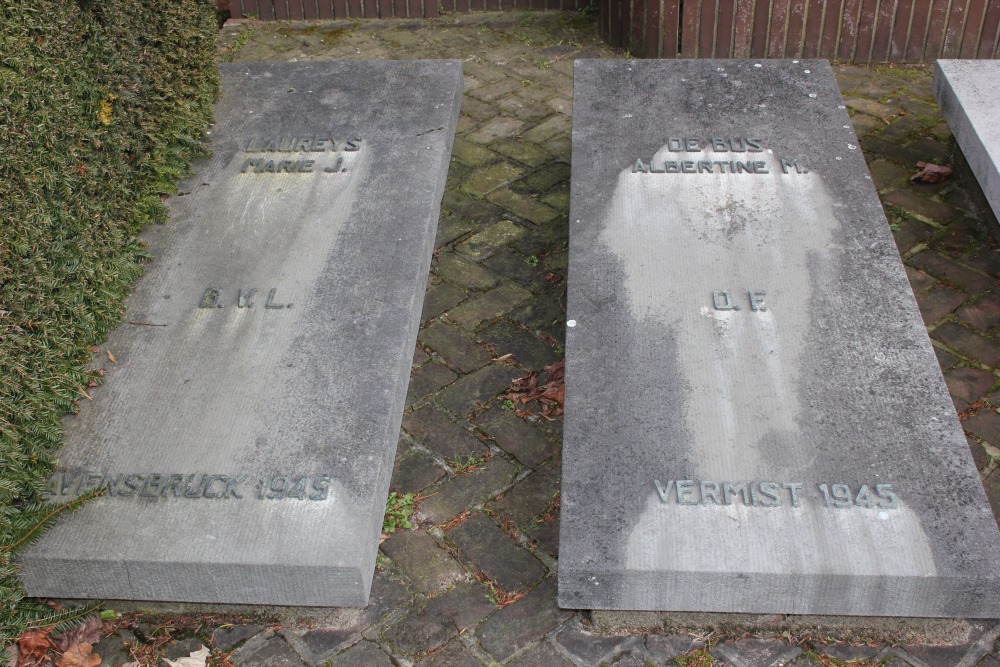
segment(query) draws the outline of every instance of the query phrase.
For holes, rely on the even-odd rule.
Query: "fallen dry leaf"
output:
[[[79,643],[72,646],[62,654],[55,663],[56,667],[97,667],[101,664],[102,660],[100,656],[92,652],[92,644],[88,643]]]
[[[107,356],[109,360],[113,363],[117,363],[115,355],[111,352],[110,351],[106,351]]]
[[[97,644],[100,640],[100,636],[102,624],[99,616],[95,614],[87,617],[81,624],[63,633],[55,639],[55,646],[58,651],[63,652],[78,644]]]
[[[33,667],[45,661],[48,651],[54,647],[52,640],[48,637],[49,630],[33,630],[25,633],[17,640],[19,654],[18,667]]]
[[[563,413],[564,393],[564,359],[543,369],[547,372],[546,383],[538,385],[538,372],[534,371],[513,381],[510,389],[502,398],[511,401],[516,405],[523,405],[536,400],[542,405],[541,416],[549,420]],[[521,410],[515,409],[514,412],[520,419],[532,413],[526,408]]]
[[[207,647],[202,646],[202,648],[189,654],[189,657],[182,657],[172,661],[164,658],[164,661],[171,667],[205,667],[210,651]]]
[[[911,182],[939,183],[948,178],[952,175],[952,168],[945,166],[941,166],[925,162],[917,162],[916,167],[922,169],[911,177]]]

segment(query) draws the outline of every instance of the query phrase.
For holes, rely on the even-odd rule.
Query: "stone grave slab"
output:
[[[824,61],[577,61],[575,75],[565,417],[559,563],[559,605],[568,608],[849,615],[997,617],[1000,613],[1000,537],[829,64]]]
[[[933,81],[933,91],[952,132],[978,181],[995,215],[1000,217],[1000,106],[997,101],[1000,88],[1000,61],[990,60],[937,60]]]
[[[367,602],[462,88],[461,61],[226,64],[212,142],[213,154],[169,201],[170,224],[150,230],[146,238],[154,260],[129,300],[125,321],[101,348],[107,381],[69,422],[57,472],[49,484],[55,501],[92,489],[105,488],[105,494],[60,520],[20,560],[24,582],[31,596],[290,605],[363,606]]]

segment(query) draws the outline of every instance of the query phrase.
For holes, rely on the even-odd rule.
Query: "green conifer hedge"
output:
[[[42,492],[62,436],[60,421],[100,378],[85,368],[93,349],[123,315],[123,300],[143,267],[144,253],[136,234],[147,222],[164,220],[163,198],[186,173],[190,159],[205,153],[204,133],[209,126],[218,85],[214,40],[216,31],[215,0],[0,0],[0,493],[0,646],[8,644],[27,628],[45,626],[72,617],[24,598],[18,582],[14,557],[59,511],[43,501]]]

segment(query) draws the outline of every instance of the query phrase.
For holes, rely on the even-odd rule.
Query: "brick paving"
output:
[[[394,490],[420,496],[414,529],[393,534],[382,545],[370,606],[364,610],[337,610],[283,624],[203,616],[195,624],[165,617],[128,625],[97,647],[120,657],[123,640],[148,644],[165,633],[177,642],[193,634],[237,666],[367,665],[528,666],[712,664],[757,667],[776,665],[1000,666],[997,622],[972,621],[956,646],[833,643],[807,634],[782,634],[780,617],[758,617],[752,632],[596,632],[590,613],[558,609],[555,601],[562,418],[518,417],[500,397],[514,379],[557,362],[562,356],[570,176],[572,65],[575,58],[623,58],[598,40],[592,19],[575,14],[510,12],[412,20],[227,25],[219,39],[222,58],[239,60],[292,60],[461,58],[465,66],[465,96],[445,195],[392,485]],[[834,67],[949,387],[995,512],[1000,517],[1000,288],[1000,256],[992,233],[997,223],[984,208],[966,172],[941,184],[910,184],[914,162],[959,163],[949,130],[930,93],[930,68]]]

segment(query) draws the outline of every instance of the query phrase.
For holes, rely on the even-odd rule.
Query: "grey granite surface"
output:
[[[445,178],[462,92],[461,61],[249,63],[222,65],[223,87],[212,137],[213,157],[200,163],[169,203],[171,222],[146,234],[153,262],[129,301],[125,320],[105,345],[106,382],[68,423],[66,440],[51,487],[54,499],[67,499],[89,488],[106,487],[106,494],[60,520],[20,561],[27,591],[38,596],[230,603],[364,606],[368,598]]]
[[[558,602],[568,608],[866,615],[996,617],[1000,612],[1000,537],[830,67],[825,61],[577,61],[575,72],[565,422]]]

